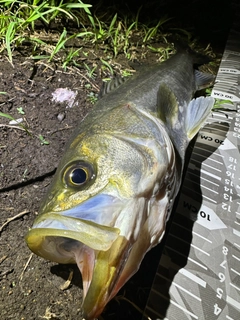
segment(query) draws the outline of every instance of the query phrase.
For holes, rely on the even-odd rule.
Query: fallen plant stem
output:
[[[0,127],[5,127],[9,128],[18,129],[24,131],[25,131],[27,130],[22,127],[13,125],[1,124],[0,123]]]
[[[33,253],[31,253],[25,265],[21,274],[19,278],[19,281],[21,281],[23,277],[25,271],[30,263],[31,260],[33,256]]]
[[[60,286],[60,290],[64,291],[65,290],[66,290],[70,287],[73,276],[73,270],[70,270],[70,272],[68,278],[64,283],[64,284]]]
[[[127,302],[133,306],[136,310],[142,314],[145,312],[141,309],[133,302],[123,296],[118,296],[114,299],[118,300],[116,301],[123,300]]]
[[[6,255],[1,258],[0,259],[0,265],[7,257],[7,255]]]
[[[30,213],[30,211],[26,210],[25,210],[21,212],[14,216],[15,217],[8,218],[6,222],[4,223],[3,224],[0,228],[0,233],[2,232],[3,228],[9,224],[11,222],[23,216],[28,213]]]

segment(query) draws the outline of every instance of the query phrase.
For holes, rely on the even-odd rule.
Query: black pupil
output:
[[[71,174],[71,179],[74,184],[80,184],[84,183],[87,179],[87,174],[85,170],[81,168],[76,168],[78,169],[74,169]]]

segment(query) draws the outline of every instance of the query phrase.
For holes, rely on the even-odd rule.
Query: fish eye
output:
[[[87,162],[83,161],[75,161],[66,167],[63,174],[63,180],[66,185],[70,187],[81,187],[86,185],[89,181],[93,180],[95,176],[93,168],[91,164]]]

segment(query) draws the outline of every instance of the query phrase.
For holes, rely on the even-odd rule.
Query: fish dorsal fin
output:
[[[188,139],[190,140],[193,138],[203,125],[210,112],[213,107],[215,99],[211,97],[205,97],[201,96],[196,99],[192,99],[187,108],[185,123],[185,128],[187,135]]]
[[[199,90],[207,88],[212,85],[215,79],[215,76],[211,74],[207,73],[204,73],[198,70],[195,70],[195,76],[196,90]]]
[[[123,84],[126,80],[126,79],[120,76],[117,76],[115,77],[109,81],[108,82],[104,82],[101,89],[99,94],[99,98],[103,97],[105,95],[114,90]]]
[[[169,125],[174,126],[174,123],[176,123],[178,119],[178,102],[175,95],[174,94],[168,86],[164,83],[161,83],[158,91],[157,104],[157,109],[158,117],[165,123]]]

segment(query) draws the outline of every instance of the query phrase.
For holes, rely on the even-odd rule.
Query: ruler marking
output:
[[[165,245],[165,248],[169,249],[174,252],[184,257],[188,257],[187,256],[170,247],[167,245]]]
[[[237,230],[233,228],[233,234],[234,234],[239,237],[240,237],[240,231]]]
[[[195,162],[202,165],[203,166],[205,166],[213,170],[220,172],[222,172],[222,170],[212,166],[204,162],[200,161],[196,159],[192,159],[192,162]]]
[[[192,192],[193,191],[193,187],[192,189],[189,185],[189,187],[185,185],[182,187],[185,187],[183,188]],[[196,195],[200,195],[201,196],[202,195],[201,192],[196,192],[198,191],[194,190],[194,194]],[[186,194],[184,192],[181,193]]]
[[[196,235],[206,241],[210,243],[212,243],[212,241],[205,237],[194,231],[191,232]],[[190,230],[182,225],[174,221],[171,223],[181,228],[190,232]]]
[[[218,202],[208,197],[203,194],[202,196],[204,196],[202,197],[216,204]]]
[[[224,156],[222,154],[218,153],[214,153],[214,155],[219,157],[223,159],[224,159]]]
[[[170,232],[169,231],[169,235],[171,235],[171,237],[175,238],[187,244],[188,244],[190,243],[177,236]]]
[[[197,276],[187,270],[183,269],[180,269],[179,272],[193,281],[198,284],[205,288],[206,288],[206,282]]]
[[[220,172],[222,172],[222,170],[220,169],[218,169],[212,166],[205,163],[203,163],[201,164],[213,170]]]
[[[147,309],[154,313],[155,315],[161,317],[159,318],[163,318],[163,315],[157,312],[153,309],[151,307],[147,306]],[[153,320],[152,319],[148,317],[148,320],[151,319],[149,320]],[[153,288],[152,291],[155,291]]]
[[[223,118],[220,120],[225,119],[226,119],[226,115],[225,114],[214,111],[212,111],[213,118],[214,117],[218,118],[216,117],[221,118]],[[213,120],[215,120],[214,118]]]
[[[207,153],[210,155],[212,154],[212,151],[208,151],[210,150],[206,148],[206,149],[202,147],[201,147],[196,144],[194,147],[194,149],[198,149]],[[200,143],[202,144],[201,141]]]
[[[183,254],[184,253],[181,253],[178,251],[174,249],[173,248],[166,245],[165,246],[166,248],[176,253],[185,258],[186,258],[195,264],[201,267],[206,270],[207,270],[205,266],[204,266],[194,259],[189,257],[188,256]]]
[[[238,247],[240,250],[240,245],[236,243],[234,243],[234,246]]]
[[[240,258],[236,257],[238,256],[232,255],[233,258],[239,261],[240,261]]]
[[[176,287],[185,292],[197,300],[201,302],[203,300],[188,290],[184,288],[175,282],[172,282]]]
[[[212,243],[212,241],[201,235],[194,231],[192,233],[196,235],[201,238],[210,243]]]
[[[216,194],[219,194],[219,192],[211,189],[211,188],[206,187],[206,186],[201,184],[201,187],[212,192]]]
[[[208,256],[210,256],[210,254],[196,246],[196,245],[191,244],[192,247],[199,251]]]
[[[185,181],[187,181],[191,183],[191,184],[195,184],[195,185],[199,186],[199,182],[196,180],[192,180],[190,177],[189,179],[187,175],[185,178]],[[197,174],[194,175],[199,177],[199,175],[195,175]]]
[[[215,185],[215,186],[219,187],[219,184],[216,183],[212,181],[202,177],[201,175],[201,180],[204,180],[211,184]],[[185,179],[185,180],[190,181],[192,183],[197,184],[199,185],[197,181],[187,178],[187,175]],[[194,172],[195,170],[191,172],[191,175],[195,176],[199,178],[199,174],[195,174]],[[202,187],[202,184],[201,185]]]
[[[166,277],[157,272],[157,275],[167,281],[170,282],[181,290],[185,292],[189,295],[196,299],[197,300],[201,302],[203,300],[188,290],[176,283],[177,282],[172,281]]]
[[[226,302],[230,304],[234,307],[240,310],[240,303],[234,299],[227,295],[226,300]]]
[[[188,261],[189,260],[196,264],[205,270],[208,270],[208,268],[195,260],[196,259],[192,259],[191,257],[188,257]]]
[[[234,223],[240,226],[240,223],[236,221],[234,221]]]
[[[193,317],[193,318],[198,319],[198,316],[197,316],[188,310],[177,303],[171,299],[170,298],[170,302],[174,305],[180,309]]]
[[[212,181],[205,178],[201,177],[201,180],[205,180],[205,181],[218,187],[220,186],[220,185]],[[195,174],[194,173],[194,175],[195,175]],[[196,174],[196,176],[197,176],[197,175]],[[202,185],[202,184],[201,183],[201,185]]]
[[[230,287],[231,286],[237,290],[240,291],[240,288],[232,283],[230,283]]]
[[[217,160],[211,158],[207,158],[207,159],[211,161],[215,162],[221,165],[223,165],[223,163]],[[207,157],[204,157],[206,156],[197,152],[192,152],[192,154],[197,155],[197,156],[206,158]]]
[[[171,299],[168,299],[170,298],[163,295],[154,289],[151,290],[156,293],[158,295],[162,297],[163,299],[168,300],[174,305],[180,309],[193,317],[193,318],[198,319],[198,316],[197,316],[182,306],[180,305],[176,302]],[[155,313],[157,314],[156,311]]]
[[[240,272],[236,271],[235,269],[231,268],[230,270],[234,272],[235,273],[240,276]]]
[[[212,158],[208,158],[209,161],[212,161],[221,165],[223,165],[223,163],[219,161]]]
[[[178,224],[177,222],[173,221],[173,225],[174,224],[179,227],[190,232],[190,230],[182,225]]]
[[[217,180],[221,181],[222,180],[221,177],[218,176],[203,169],[202,168],[201,172],[211,177],[216,179]]]
[[[190,243],[186,241],[179,237],[175,235],[170,232],[169,235],[172,235],[170,236],[181,241],[182,242],[187,243],[185,244],[189,244]],[[191,243],[190,246],[209,256],[211,255],[209,254],[198,247]],[[203,267],[206,271],[207,269],[207,268],[201,264],[196,262],[196,260],[194,260],[198,265]],[[189,257],[188,259],[190,259]],[[192,258],[191,260],[193,260]]]

